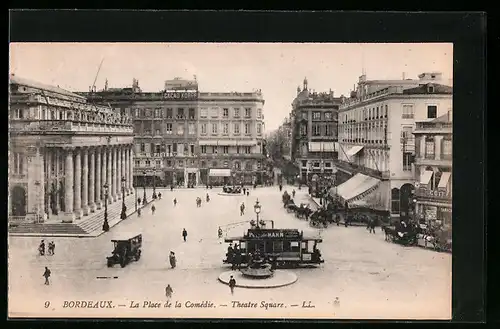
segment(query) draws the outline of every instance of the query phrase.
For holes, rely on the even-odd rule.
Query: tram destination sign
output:
[[[299,230],[289,230],[283,229],[285,230],[273,229],[248,229],[248,238],[253,239],[296,239],[300,237]]]
[[[198,91],[196,90],[165,90],[163,94],[163,98],[167,100],[194,100],[198,98]]]

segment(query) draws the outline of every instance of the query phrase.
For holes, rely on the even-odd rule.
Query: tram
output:
[[[303,235],[303,232],[296,229],[274,229],[274,224],[272,229],[263,228],[251,224],[251,228],[247,230],[247,233],[239,237],[226,237],[224,241],[238,246],[241,257],[238,257],[241,261],[240,265],[246,264],[250,254],[254,255],[256,253],[262,255],[264,259],[275,262],[278,267],[289,265],[299,266],[300,265],[317,265],[324,263],[317,245],[323,241],[320,237],[307,237]],[[234,257],[234,251],[227,253],[223,263],[228,264],[232,264]]]

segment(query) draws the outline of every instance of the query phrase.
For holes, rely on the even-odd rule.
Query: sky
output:
[[[261,89],[265,100],[264,113],[267,132],[276,129],[288,115],[298,87],[307,76],[309,88],[317,92],[327,92],[331,89],[336,97],[343,94],[347,96],[357,82],[364,69],[368,80],[401,79],[405,72],[405,78],[417,79],[417,75],[424,72],[442,72],[445,84],[452,84],[453,66],[453,47],[452,43],[390,44],[368,44],[302,43],[10,43],[10,73],[46,84],[57,85],[70,91],[88,91],[97,74],[96,89],[102,89],[106,78],[110,88],[131,86],[133,77],[139,80],[139,85],[143,91],[160,91],[164,86],[164,81],[178,77],[191,79],[196,75],[201,92],[250,92],[255,89]],[[98,75],[97,71],[102,60],[102,65]]]

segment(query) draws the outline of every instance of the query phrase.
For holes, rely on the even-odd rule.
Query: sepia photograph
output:
[[[350,319],[448,320],[452,319],[453,43],[91,43],[11,42],[9,51],[8,172],[8,317],[12,318],[107,318],[298,319]]]

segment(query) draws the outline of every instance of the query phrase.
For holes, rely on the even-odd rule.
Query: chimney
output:
[[[406,76],[405,77],[405,72],[403,72],[402,75],[402,80],[405,80]]]

